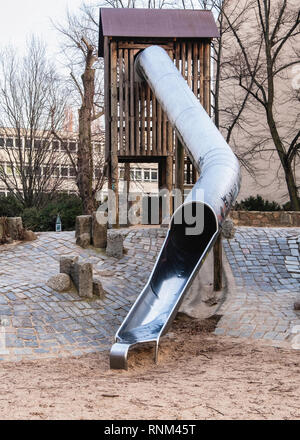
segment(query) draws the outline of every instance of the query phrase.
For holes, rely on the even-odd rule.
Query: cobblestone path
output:
[[[233,240],[224,240],[223,244],[236,282],[236,292],[230,293],[219,313],[223,315],[215,332],[216,334],[267,340],[274,341],[283,341],[288,339],[294,326],[300,325],[300,314],[293,310],[293,304],[300,292],[300,261],[299,257],[300,239],[300,228],[261,228],[239,227]]]
[[[83,250],[75,244],[74,232],[50,233],[41,233],[35,242],[1,246],[0,259],[0,317],[2,324],[0,336],[0,360],[16,361],[20,360],[83,354],[90,352],[109,350],[117,329],[147,280],[164,239],[166,230],[158,228],[129,229],[124,244],[127,251],[122,259],[108,258],[105,253],[90,249]],[[239,227],[233,240],[224,240],[224,248],[232,269],[236,284],[235,292],[230,292],[219,313],[223,315],[215,332],[232,336],[268,339],[272,341],[282,341],[289,337],[292,328],[300,323],[300,318],[293,310],[293,303],[300,290],[299,244],[300,229],[282,228],[253,228]],[[93,263],[95,276],[100,278],[107,293],[105,299],[82,300],[76,292],[60,293],[53,291],[45,285],[48,278],[59,272],[59,258],[63,255],[79,255],[81,260]]]
[[[164,239],[165,230],[154,228],[145,229],[131,229],[123,243],[127,251],[122,259],[109,258],[103,253],[90,248],[85,250],[75,245],[74,232],[50,233],[41,233],[35,242],[1,246],[0,255],[0,318],[3,324],[0,336],[0,360],[17,361],[24,358],[59,357],[67,355],[79,355],[90,352],[109,350],[114,334],[147,280]],[[107,293],[104,299],[83,300],[77,293],[59,293],[52,290],[45,285],[49,277],[59,272],[59,259],[61,255],[79,255],[82,261],[93,263],[95,276],[100,278]],[[3,337],[6,342],[6,351],[3,346]],[[5,327],[5,336],[2,332]]]

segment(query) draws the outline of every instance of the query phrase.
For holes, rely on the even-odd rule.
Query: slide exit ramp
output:
[[[158,46],[151,46],[139,53],[135,62],[135,68],[140,78],[147,81],[176,131],[177,135],[194,165],[200,173],[200,177],[183,203],[175,212],[172,217],[166,238],[148,281],[117,332],[110,354],[110,367],[114,369],[127,369],[128,348],[140,343],[151,342],[155,343],[155,359],[157,360],[159,341],[161,336],[166,333],[177,313],[185,294],[217,238],[223,222],[238,194],[240,187],[240,167],[236,157],[182,76],[165,50]]]

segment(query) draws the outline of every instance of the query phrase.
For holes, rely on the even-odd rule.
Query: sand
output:
[[[299,360],[300,352],[266,346],[261,342],[245,341],[233,338],[216,336],[211,333],[215,324],[213,320],[199,321],[184,321],[180,319],[175,322],[168,336],[162,341],[158,365],[153,364],[153,349],[149,347],[136,350],[130,354],[128,371],[109,371],[108,353],[92,354],[78,358],[54,359],[0,364],[1,387],[0,392],[0,419],[159,419],[300,419],[299,377],[300,369]]]

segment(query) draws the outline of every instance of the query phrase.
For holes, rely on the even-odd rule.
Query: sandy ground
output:
[[[300,419],[299,378],[300,368],[299,361],[300,351],[291,351],[265,346],[260,343],[247,342],[226,337],[215,336],[211,333],[215,324],[212,319],[204,321],[187,321],[180,319],[175,322],[169,336],[162,341],[158,366],[153,363],[153,348],[141,348],[130,355],[128,371],[109,371],[108,354],[90,355],[79,358],[25,362],[16,364],[0,364],[1,387],[0,392],[0,419],[6,419],[197,419]]]

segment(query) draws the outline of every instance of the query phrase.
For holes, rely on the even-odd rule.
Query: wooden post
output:
[[[192,178],[193,184],[195,184],[199,178],[199,173],[197,169],[196,169],[194,165],[192,165]]]
[[[110,161],[110,60],[109,41],[108,37],[104,37],[104,57],[105,61],[104,66],[104,85],[105,83],[104,92],[105,117],[105,161],[108,162]],[[108,170],[108,176],[110,174]]]
[[[204,87],[203,105],[209,115],[211,115],[211,68],[210,70],[211,56],[210,52],[211,50],[210,43],[208,40],[204,45],[202,64],[203,77],[202,79],[204,82],[203,89]],[[213,252],[214,254],[214,290],[219,292],[222,288],[222,242],[221,233],[220,233],[214,246]]]
[[[214,291],[220,291],[222,288],[222,240],[221,233],[220,233],[214,246]]]
[[[181,190],[182,200],[183,202],[184,185],[184,155],[184,148],[179,139],[177,139],[176,143],[176,147],[175,168],[175,188]]]
[[[124,165],[124,192],[127,191],[126,197],[127,215],[127,224],[123,226],[129,226],[128,213],[130,207],[129,204],[129,197],[128,197],[130,190],[130,183],[131,179],[130,170],[130,164],[129,162],[125,162]],[[124,195],[125,197],[125,194]]]
[[[119,228],[119,214],[118,210],[119,206],[118,181],[119,181],[118,170],[118,103],[117,80],[117,43],[111,40],[111,67],[110,71],[111,75],[111,174],[111,181],[110,185],[115,194],[115,205],[116,213],[115,224],[111,226],[115,228]]]
[[[173,212],[173,199],[172,195],[173,183],[173,157],[172,155],[168,155],[166,159],[166,188],[169,192],[169,201],[170,217],[172,216]]]
[[[159,191],[162,189],[166,188],[166,160],[163,156],[159,162],[159,166],[158,167],[159,171],[158,175],[159,179]],[[159,200],[159,223],[161,224],[163,219],[162,218],[162,202],[163,201]]]

